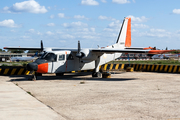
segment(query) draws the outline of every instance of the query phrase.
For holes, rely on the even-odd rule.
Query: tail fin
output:
[[[130,47],[131,45],[131,18],[125,18],[124,20],[121,28],[120,31],[116,44],[120,44],[120,46],[126,47]]]

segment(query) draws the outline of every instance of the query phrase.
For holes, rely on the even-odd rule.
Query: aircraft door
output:
[[[57,61],[54,61],[52,64],[52,69],[53,67],[52,72],[53,73],[59,73],[67,71],[66,70],[66,55],[64,54],[58,54],[57,57]]]

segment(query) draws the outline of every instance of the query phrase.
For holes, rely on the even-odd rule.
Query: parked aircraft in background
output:
[[[176,59],[180,58],[180,54],[155,54],[157,55],[153,55],[152,58],[153,59],[168,59],[172,58]]]
[[[10,61],[15,61],[19,62],[20,61],[30,61],[34,60],[38,58],[38,52],[36,52],[33,56],[29,57],[12,57],[11,56]]]
[[[62,75],[66,72],[82,70],[94,69],[93,74],[92,72],[92,77],[99,77],[102,75],[99,71],[99,66],[116,59],[120,57],[122,53],[143,53],[150,54],[148,53],[155,54],[160,54],[171,51],[173,50],[151,50],[136,49],[130,48],[131,44],[131,18],[125,18],[122,24],[118,38],[115,44],[111,45],[110,46],[101,48],[83,49],[80,47],[80,43],[78,40],[78,47],[77,49],[59,48],[44,48],[41,40],[41,47],[39,48],[28,48],[8,47],[3,48],[6,49],[13,49],[34,50],[40,50],[44,51],[44,54],[38,59],[34,62],[30,63],[26,66],[29,71],[34,71],[37,73],[54,73],[57,75]]]

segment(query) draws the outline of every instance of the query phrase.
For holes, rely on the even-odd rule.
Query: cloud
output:
[[[7,19],[9,20],[5,20],[1,22],[0,23],[0,27],[10,27],[11,28],[20,27],[20,25],[15,24],[15,22],[11,19]]]
[[[101,0],[101,2],[106,3],[108,1],[104,0]]]
[[[173,12],[175,14],[180,14],[180,9],[174,9]]]
[[[123,4],[130,3],[130,1],[126,0],[112,0],[113,3]]]
[[[34,0],[28,0],[30,1],[26,1],[13,4],[13,6],[9,7],[7,7],[7,6],[3,8],[3,11],[9,13],[19,13],[23,12],[36,13],[36,14],[41,13],[45,13],[47,12],[47,8],[46,10],[45,6],[40,6],[39,3]]]
[[[83,5],[99,5],[99,3],[97,1],[93,0],[82,0],[81,3]]]
[[[64,18],[65,17],[64,13],[59,13],[58,16],[60,18]]]
[[[119,30],[121,26],[122,23],[118,20],[112,22],[106,27],[108,28],[103,29],[103,31],[114,32]]]
[[[86,18],[83,14],[82,16],[80,15],[75,15],[74,18],[77,19],[84,19],[88,20],[90,18]]]
[[[34,33],[36,31],[33,29],[29,29],[28,32],[30,33]]]
[[[51,15],[50,18],[52,19],[56,16],[53,15]]]
[[[137,28],[149,28],[149,26],[142,24],[132,24],[132,27]]]
[[[49,35],[53,35],[55,34],[50,31],[47,31],[46,34]]]
[[[56,25],[53,23],[48,23],[47,26],[52,27]]]
[[[135,17],[131,15],[127,16],[130,17],[133,23],[134,22],[144,22],[148,20],[149,19],[144,16],[140,17]]]
[[[163,29],[155,29],[154,28],[150,29],[150,30],[143,33],[138,33],[142,36],[154,37],[163,38],[165,37],[166,39],[168,36],[168,38],[172,37],[172,33],[167,31]]]
[[[119,28],[120,24],[121,24],[119,20],[115,20],[117,21],[111,22],[108,26],[108,28]]]
[[[154,33],[159,32],[165,32],[167,30],[161,29],[150,29],[151,32],[156,32]]]
[[[88,24],[80,22],[80,21],[76,22],[68,23],[63,23],[62,26],[68,28],[81,27],[87,27],[88,25]]]
[[[98,19],[103,20],[116,20],[116,19],[109,17],[100,15],[98,18]]]

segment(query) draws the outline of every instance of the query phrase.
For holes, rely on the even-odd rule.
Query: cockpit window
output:
[[[60,61],[65,60],[65,55],[63,54],[64,55],[59,55],[59,59],[58,60]]]
[[[57,60],[57,55],[56,55],[53,53],[44,53],[41,57],[41,59],[46,59],[44,60],[51,61],[52,62]]]
[[[44,52],[41,56],[40,58],[42,58],[40,59],[44,58],[47,53],[48,52]]]

